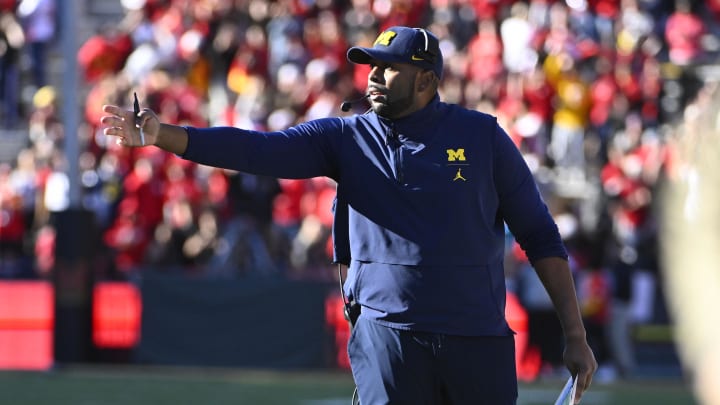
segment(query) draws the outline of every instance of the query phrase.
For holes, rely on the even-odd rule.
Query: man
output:
[[[504,222],[512,230],[546,286],[562,322],[565,338],[565,363],[572,374],[578,376],[578,398],[589,385],[597,365],[586,339],[564,246],[522,156],[492,116],[440,102],[437,90],[444,66],[437,38],[426,30],[393,26],[379,35],[372,48],[352,47],[346,55],[351,62],[370,65],[367,94],[372,109],[365,114],[315,120],[277,132],[265,133],[234,128],[192,128],[161,124],[153,112],[146,109],[137,115],[116,106],[105,106],[104,132],[126,146],[154,145],[198,163],[275,177],[298,178],[326,176],[338,181],[338,197],[347,207],[347,234],[350,258],[345,295],[362,306],[347,349],[361,405],[396,404],[516,404],[517,392],[513,335],[504,318],[505,292],[503,264]]]

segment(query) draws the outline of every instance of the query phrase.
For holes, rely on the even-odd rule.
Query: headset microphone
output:
[[[347,101],[347,100],[342,102],[340,107],[343,112],[348,112],[352,108],[352,104],[359,102],[369,97],[371,95],[369,94],[364,95],[364,96],[354,100]]]

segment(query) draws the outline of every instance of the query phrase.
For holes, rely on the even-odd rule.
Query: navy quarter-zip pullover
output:
[[[200,129],[188,127],[188,146],[183,158],[203,164],[282,178],[330,177],[338,183],[338,194],[348,206],[347,221],[351,262],[345,287],[346,294],[363,306],[363,316],[375,322],[394,328],[468,336],[499,336],[512,334],[504,318],[505,288],[503,264],[505,222],[531,261],[546,257],[568,257],[555,224],[538,191],[532,175],[519,151],[492,116],[443,102],[436,96],[426,107],[408,116],[394,120],[385,119],[372,112],[360,115],[314,120],[277,132],[263,132],[224,127]]]

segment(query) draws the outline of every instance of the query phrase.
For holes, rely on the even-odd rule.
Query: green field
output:
[[[51,372],[0,372],[0,404],[7,405],[219,405],[227,404],[276,405],[349,405],[353,386],[351,378],[347,373],[307,372],[278,372],[156,367],[147,368],[106,366],[108,367],[73,367]],[[603,385],[596,383],[581,403],[587,405],[696,405],[685,383],[677,380],[640,380]],[[518,405],[552,405],[563,383],[560,379],[521,385]]]

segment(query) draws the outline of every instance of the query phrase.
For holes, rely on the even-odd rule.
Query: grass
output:
[[[41,372],[0,372],[0,404],[16,405],[225,405],[348,405],[354,387],[350,374],[343,372],[279,372],[224,369],[171,368],[163,367],[91,366],[66,368],[61,371]],[[696,405],[685,383],[677,380],[620,382],[606,385],[595,384],[581,402],[586,405]],[[563,383],[561,379],[521,385],[518,405],[552,405]]]

